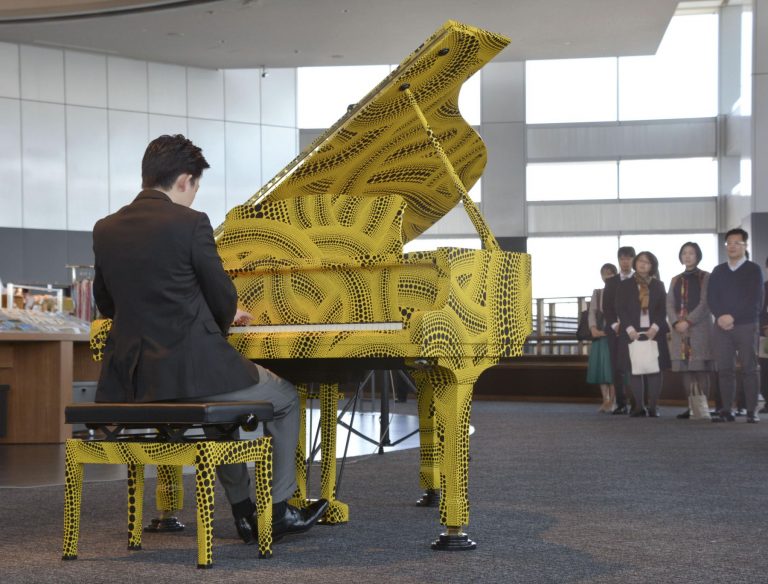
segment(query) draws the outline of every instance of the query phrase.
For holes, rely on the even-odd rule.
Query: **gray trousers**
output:
[[[735,366],[737,354],[740,363],[746,402],[747,412],[754,413],[757,408],[759,383],[759,373],[757,356],[758,324],[749,324],[735,325],[733,329],[725,331],[718,326],[714,326],[712,341],[717,365],[719,384],[723,411],[730,411],[734,401],[736,390],[736,379]]]
[[[635,401],[635,411],[640,410],[644,408],[644,380],[647,385],[648,406],[652,409],[656,409],[662,386],[662,372],[653,374],[635,375],[630,376],[630,383]]]
[[[231,392],[206,396],[186,401],[206,402],[211,401],[268,401],[274,404],[274,419],[265,425],[265,433],[273,438],[273,476],[272,495],[275,503],[284,501],[293,495],[296,488],[295,457],[299,431],[299,399],[294,385],[257,364],[259,375],[259,382],[255,385]],[[253,500],[255,495],[248,470],[245,464],[220,465],[217,469],[217,475],[231,505],[249,498]]]

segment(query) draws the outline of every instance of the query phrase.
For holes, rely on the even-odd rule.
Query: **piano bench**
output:
[[[244,402],[172,403],[89,403],[70,405],[65,410],[65,423],[78,423],[105,432],[105,439],[69,439],[66,443],[63,560],[77,559],[84,464],[126,464],[128,472],[128,550],[141,550],[144,480],[144,465],[149,464],[167,466],[194,466],[196,478],[198,568],[212,568],[212,525],[214,505],[215,468],[221,464],[254,462],[259,554],[261,558],[271,557],[272,531],[272,444],[269,436],[248,440],[238,440],[233,437],[239,427],[252,432],[259,422],[273,419],[273,405],[269,402]],[[198,435],[188,436],[187,431],[213,426],[224,439],[212,440]]]

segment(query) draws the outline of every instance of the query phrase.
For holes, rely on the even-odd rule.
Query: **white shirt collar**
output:
[[[743,265],[747,260],[746,255],[741,258],[737,264],[733,265],[728,261],[727,264],[731,271],[735,271]]]
[[[634,272],[635,271],[630,271],[629,274],[625,274],[622,272],[619,273],[621,281],[628,279],[633,276]]]

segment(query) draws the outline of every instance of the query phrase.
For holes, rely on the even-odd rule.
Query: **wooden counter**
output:
[[[0,438],[0,444],[63,443],[71,434],[71,426],[64,424],[64,407],[72,401],[74,381],[94,381],[98,379],[99,365],[91,360],[87,334],[0,333],[0,385],[5,384],[11,386],[7,394],[7,431],[5,436]]]

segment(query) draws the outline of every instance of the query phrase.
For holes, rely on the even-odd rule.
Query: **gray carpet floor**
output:
[[[273,559],[258,560],[255,548],[239,544],[221,493],[214,543],[214,569],[197,571],[191,476],[184,476],[188,507],[183,516],[188,530],[176,535],[144,535],[144,551],[126,551],[125,486],[122,481],[86,483],[78,561],[61,562],[63,486],[0,489],[0,582],[112,582],[413,583],[561,583],[768,582],[766,511],[768,504],[768,420],[749,426],[743,418],[727,425],[675,420],[676,409],[664,408],[660,419],[634,419],[596,414],[594,405],[478,402],[473,405],[470,478],[471,519],[466,531],[478,544],[475,552],[433,552],[428,545],[439,533],[437,509],[416,508],[418,452],[409,450],[353,459],[346,465],[339,499],[350,503],[351,521],[343,526],[323,526],[275,545]],[[145,504],[151,516],[151,498]]]

